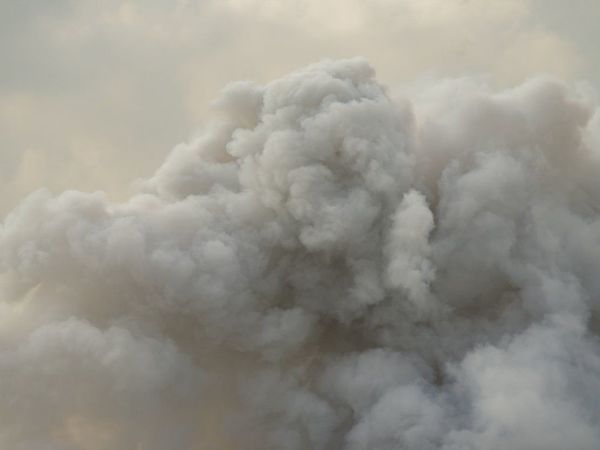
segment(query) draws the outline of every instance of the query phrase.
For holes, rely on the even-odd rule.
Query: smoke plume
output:
[[[126,203],[113,203],[102,193],[35,191],[7,217],[0,231],[1,286],[0,369],[0,447],[17,450],[342,449],[353,450],[432,449],[455,450],[598,449],[600,439],[600,113],[580,89],[541,77],[500,93],[473,79],[442,81],[408,91],[407,98],[393,100],[363,59],[318,63],[263,86],[245,82],[229,85],[215,104],[214,120],[192,142],[180,145]]]

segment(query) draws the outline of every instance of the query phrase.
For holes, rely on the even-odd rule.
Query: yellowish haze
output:
[[[520,0],[220,0],[82,1],[61,0],[50,2],[33,0],[25,2],[3,2],[0,6],[0,56],[3,63],[0,75],[0,213],[4,215],[24,194],[43,185],[57,191],[67,188],[102,189],[114,197],[125,194],[132,179],[150,174],[175,144],[187,139],[202,125],[210,101],[230,81],[242,79],[266,81],[308,63],[327,57],[366,56],[377,70],[379,80],[392,87],[417,78],[488,74],[497,83],[514,83],[536,73],[550,73],[566,79],[594,77],[593,37],[598,37],[592,17],[598,16],[597,2],[581,0],[572,2]]]
[[[599,67],[593,44],[599,7],[593,2],[548,0],[249,0],[145,1],[3,1],[0,7],[0,215],[13,210],[0,224],[0,448],[15,450],[306,450],[487,449],[597,450],[600,439],[600,112],[593,86]]]

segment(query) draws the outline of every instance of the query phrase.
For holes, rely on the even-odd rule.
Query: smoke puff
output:
[[[518,87],[499,92],[470,79],[442,81],[421,88],[411,99],[392,101],[364,59],[317,63],[269,84],[236,83],[226,88],[215,106],[214,120],[193,142],[177,146],[158,170],[129,201],[114,204],[102,193],[66,192],[56,196],[44,190],[33,193],[7,217],[0,231],[2,326],[0,333],[0,444],[15,449],[171,449],[176,448],[309,449],[596,449],[600,440],[599,272],[600,268],[600,119],[594,104],[570,87],[551,79],[533,79]]]

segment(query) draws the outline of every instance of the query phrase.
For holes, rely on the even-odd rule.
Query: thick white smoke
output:
[[[413,91],[409,100],[391,101],[365,60],[322,62],[263,86],[240,82],[227,88],[217,103],[214,122],[192,143],[177,146],[165,162],[128,202],[115,204],[99,193],[36,191],[7,217],[0,232],[0,263],[3,270],[0,339],[0,447],[17,450],[378,449],[509,450],[598,449],[600,441],[600,113],[581,93],[554,80],[534,79],[514,89],[496,93],[471,79],[442,82]]]

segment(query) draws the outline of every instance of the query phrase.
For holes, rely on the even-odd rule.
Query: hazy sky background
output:
[[[379,80],[391,87],[426,78],[489,74],[491,83],[514,84],[536,73],[548,73],[570,81],[587,80],[598,87],[600,63],[596,53],[600,32],[596,24],[600,14],[600,3],[594,0],[256,0],[105,1],[77,0],[3,0],[0,4],[0,157],[0,212],[2,216],[28,192],[44,185],[56,191],[70,188],[105,191],[117,198],[127,192],[132,180],[149,175],[173,146],[189,138],[203,124],[211,101],[226,83],[241,79],[266,81],[297,67],[328,57],[366,56],[376,68]]]
[[[600,139],[598,28],[600,0],[0,0],[0,219],[34,188],[51,188],[30,196],[0,227],[0,448],[14,450],[330,449],[488,449],[596,450],[600,441]],[[211,102],[225,85],[236,80],[275,81],[264,87],[242,82],[220,96],[221,123],[209,123]],[[320,59],[366,56],[378,74],[361,58],[326,61],[295,70]],[[522,82],[541,73],[563,79],[566,84],[541,77]]]

